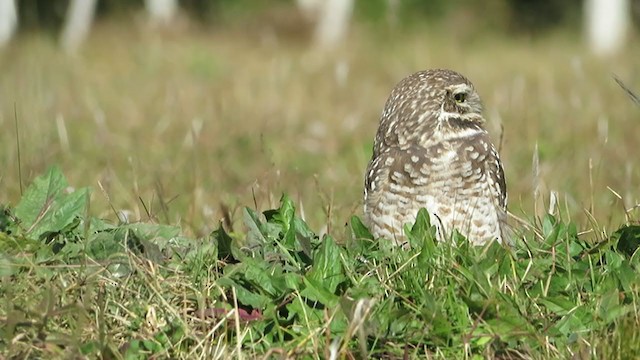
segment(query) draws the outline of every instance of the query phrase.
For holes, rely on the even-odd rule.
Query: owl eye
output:
[[[455,94],[454,95],[454,99],[457,103],[461,103],[465,102],[466,98],[466,94],[464,93],[457,93]]]

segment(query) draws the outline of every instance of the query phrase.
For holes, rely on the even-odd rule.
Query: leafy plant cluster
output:
[[[542,358],[580,355],[611,358],[637,355],[638,341],[628,344],[624,339],[637,338],[638,248],[640,228],[628,225],[597,245],[580,237],[574,225],[546,215],[536,232],[524,233],[512,248],[493,243],[481,248],[472,246],[457,233],[450,242],[438,243],[426,211],[421,211],[415,224],[407,229],[409,244],[407,250],[375,240],[356,216],[351,219],[352,239],[335,239],[328,235],[319,238],[296,213],[292,200],[284,195],[279,208],[260,213],[247,207],[242,211],[246,233],[228,233],[222,226],[205,239],[189,239],[181,235],[179,227],[149,223],[111,223],[88,216],[89,189],[71,189],[57,167],[35,180],[15,208],[4,207],[0,215],[0,292],[2,296],[0,350],[10,356],[78,355],[133,359],[151,356],[187,358],[195,353],[216,356],[279,354],[283,356],[358,357],[392,357],[433,356],[437,358],[484,357]]]

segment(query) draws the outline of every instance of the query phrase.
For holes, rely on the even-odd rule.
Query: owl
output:
[[[438,241],[448,240],[455,229],[475,245],[481,245],[494,240],[503,243],[506,217],[507,191],[502,163],[485,127],[480,98],[473,85],[466,77],[452,70],[434,69],[418,72],[401,80],[392,91],[385,105],[374,141],[373,154],[365,174],[364,195],[364,219],[374,237],[388,239],[399,245],[406,244],[406,239],[403,230],[405,224],[414,224],[419,209],[424,208],[430,213],[431,224],[436,226]]]

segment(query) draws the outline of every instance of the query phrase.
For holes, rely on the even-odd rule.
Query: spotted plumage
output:
[[[480,245],[492,240],[504,241],[507,194],[503,169],[499,156],[485,129],[481,101],[471,82],[459,73],[449,70],[437,69],[418,72],[402,80],[392,91],[384,108],[374,143],[373,155],[365,175],[364,208],[365,220],[375,237],[392,240],[401,245],[406,239],[403,233],[404,225],[413,223],[419,210],[425,207],[430,214],[432,224],[437,226],[439,240],[447,240],[454,228],[469,239],[472,243]]]

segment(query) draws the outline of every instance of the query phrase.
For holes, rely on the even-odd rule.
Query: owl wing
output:
[[[513,232],[507,222],[507,204],[508,196],[504,172],[502,163],[498,153],[495,147],[486,134],[478,138],[474,145],[474,149],[479,151],[479,157],[484,165],[487,183],[488,183],[493,201],[496,207],[497,214],[500,225],[501,238],[506,244],[511,244],[513,240]]]
[[[372,159],[369,165],[365,182],[365,193],[379,190],[408,189],[429,186],[432,182],[446,180],[447,175],[458,177],[461,182],[475,182],[485,178],[490,186],[496,206],[504,210],[507,202],[507,193],[504,172],[498,153],[486,134],[472,138],[461,140],[448,146],[442,145],[436,145],[426,148],[419,146],[413,146],[403,149],[389,147]]]
[[[498,203],[500,207],[504,210],[506,210],[508,197],[507,193],[506,182],[503,168],[502,163],[497,152],[493,146],[491,148],[492,157],[491,155],[491,160],[488,164],[489,168],[490,181],[494,183],[495,190],[498,194]]]
[[[451,145],[456,149],[459,167],[456,171],[462,179],[464,183],[485,183],[489,185],[489,191],[495,206],[502,211],[506,210],[507,196],[507,191],[503,167],[499,155],[486,132],[482,132],[475,136],[459,139]]]
[[[364,219],[376,237],[386,237],[392,239],[401,238],[402,229],[397,227],[409,220],[416,205],[416,197],[421,190],[422,185],[429,183],[430,172],[426,171],[426,165],[429,160],[424,148],[416,148],[411,150],[401,149],[394,147],[387,147],[370,160],[365,179],[364,196]],[[425,163],[425,171],[421,172],[421,165]]]
[[[406,149],[401,149],[394,147],[387,148],[372,159],[368,166],[367,173],[365,180],[365,197],[379,191],[392,191],[396,189],[408,189],[427,185],[430,181],[431,174],[434,173],[434,165],[432,151],[419,146],[413,146]]]
[[[496,206],[500,208],[500,210],[506,211],[507,201],[507,190],[504,172],[501,160],[495,147],[489,140],[487,135],[479,137],[477,149],[482,149],[480,157],[482,157],[483,162],[485,165],[485,171],[490,188],[493,195]]]

